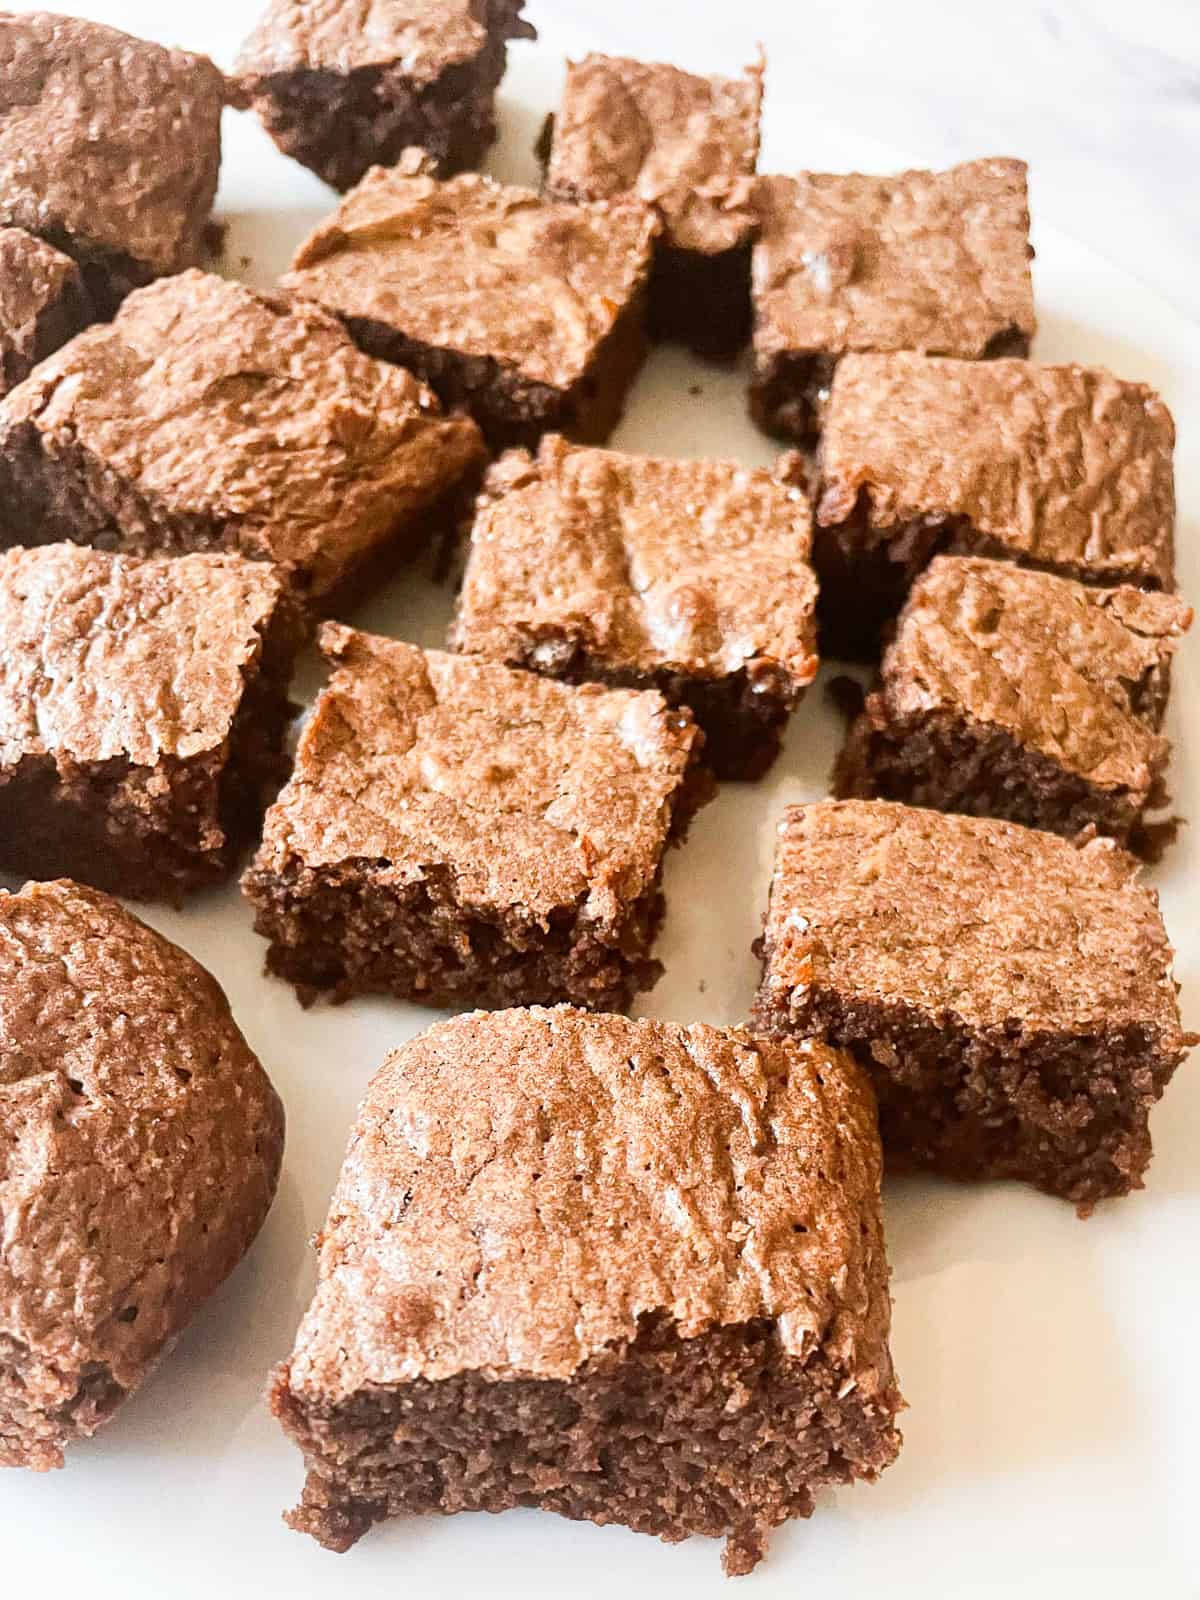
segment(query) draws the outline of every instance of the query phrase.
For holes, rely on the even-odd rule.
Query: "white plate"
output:
[[[894,1273],[894,1353],[907,1400],[904,1453],[879,1484],[825,1497],[813,1520],[779,1531],[747,1594],[857,1597],[989,1595],[1124,1597],[1133,1581],[1156,1600],[1200,1594],[1195,1538],[1200,1412],[1191,1351],[1200,1323],[1198,1151],[1200,1079],[1185,1067],[1152,1122],[1157,1150],[1146,1191],[1079,1222],[1069,1206],[1011,1186],[951,1187],[927,1180],[887,1186],[886,1216]],[[314,1279],[307,1239],[320,1224],[358,1098],[386,1051],[434,1020],[432,1013],[381,1001],[301,1012],[289,989],[260,975],[263,948],[232,888],[149,919],[214,970],[288,1107],[289,1135],[281,1193],[258,1245],[155,1376],[100,1437],[71,1451],[64,1473],[0,1475],[4,1595],[88,1594],[97,1600],[253,1596],[492,1596],[729,1595],[711,1541],[676,1546],[530,1512],[392,1524],[339,1558],[284,1528],[279,1515],[299,1494],[301,1462],[260,1403],[268,1368],[285,1353]],[[818,689],[795,717],[785,754],[767,783],[723,792],[669,864],[665,978],[643,1009],[660,1017],[728,1023],[744,1018],[757,976],[750,949],[763,908],[775,822],[784,803],[822,796],[840,730]],[[1141,287],[1037,218],[1039,357],[1097,362],[1160,387],[1179,421],[1180,560],[1183,591],[1198,595],[1200,332]],[[327,190],[277,153],[251,118],[229,115],[221,214],[231,222],[228,257],[250,281],[267,286],[309,224],[331,207]],[[641,450],[770,461],[774,451],[744,418],[744,374],[721,374],[670,351],[657,354],[639,385],[617,442]],[[533,178],[531,143],[557,92],[563,54],[633,45],[627,29],[608,38],[602,7],[562,6],[563,14],[597,13],[590,34],[552,17],[550,3],[534,7],[543,43],[515,49],[501,107],[507,138],[493,165],[504,176]],[[807,126],[800,93],[809,65],[800,23],[775,27],[764,169],[903,166],[911,152],[881,149],[833,125]],[[96,18],[209,51],[226,64],[257,5],[235,0],[164,9],[160,0],[110,0],[77,8]],[[1200,933],[1188,903],[1198,844],[1187,831],[1156,875],[1194,1027]],[[407,577],[361,615],[367,627],[439,644],[450,612],[447,593]],[[678,9],[647,4],[643,55],[678,56]],[[1192,646],[1177,669],[1172,731],[1196,727],[1200,701]],[[1173,776],[1181,809],[1200,815],[1196,754],[1180,740]],[[717,68],[701,20],[728,7],[689,5],[687,62]],[[770,6],[747,3],[747,59],[763,19]]]

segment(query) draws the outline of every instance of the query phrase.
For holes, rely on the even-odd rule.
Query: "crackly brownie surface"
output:
[[[850,800],[792,807],[782,821],[763,944],[764,973],[753,1016],[765,1031],[814,1033],[856,1049],[876,1080],[885,1145],[902,1161],[915,1160],[958,1177],[1016,1176],[1083,1203],[1138,1187],[1151,1155],[1147,1116],[1191,1042],[1181,1031],[1171,951],[1154,893],[1137,883],[1135,861],[1107,838],[1080,844],[1004,821],[957,816],[879,801]]]
[[[71,258],[20,228],[0,228],[0,397],[21,382],[37,364],[83,328],[94,314],[81,274]]]
[[[543,404],[591,378],[599,354],[635,309],[647,275],[657,219],[636,200],[580,206],[548,202],[533,192],[469,173],[440,183],[411,160],[393,169],[374,169],[302,246],[282,284],[290,293],[315,300],[341,315],[366,349],[413,366],[447,399],[473,400],[500,385],[514,390],[511,399],[491,399],[491,408]]]
[[[225,555],[192,555],[173,560],[146,560],[63,545],[6,551],[0,562],[0,867],[37,877],[71,875],[130,896],[176,898],[180,890],[226,874],[287,767],[282,747],[289,713],[288,674],[302,629],[280,573],[270,565]]]
[[[664,220],[665,244],[710,255],[745,245],[756,227],[751,188],[758,155],[762,68],[752,68],[741,78],[698,77],[669,65],[591,54],[569,65],[546,174],[547,192],[567,200],[604,200],[632,194],[655,207]]]
[[[657,887],[665,847],[704,796],[691,774],[700,738],[690,718],[653,693],[563,685],[491,662],[445,654],[327,624],[320,641],[335,670],[300,740],[293,777],[268,815],[262,846],[244,883],[272,942],[271,966],[301,986],[387,990],[444,1004],[566,997],[621,1003],[633,981],[647,987],[659,970],[646,957],[662,906]],[[389,932],[403,921],[410,933],[400,944]]]
[[[43,237],[94,271],[88,282],[113,305],[129,287],[197,264],[216,189],[220,162],[220,119],[226,91],[220,72],[204,57],[166,48],[91,22],[47,13],[0,14],[0,220]]]
[[[898,1396],[887,1346],[889,1303],[878,1199],[879,1159],[870,1089],[850,1060],[811,1041],[772,1043],[742,1033],[541,1008],[459,1016],[393,1052],[367,1091],[322,1238],[318,1291],[274,1384],[274,1410],[305,1451],[310,1477],[292,1524],[341,1549],[387,1515],[532,1505],[677,1539],[692,1533],[729,1536],[732,1570],[747,1570],[771,1525],[810,1511],[812,1489],[880,1471],[896,1453]]]
[[[1073,834],[1092,821],[1107,831],[1131,823],[1160,792],[1171,748],[1160,730],[1167,699],[1171,659],[1191,621],[1191,610],[1177,597],[1123,586],[1104,589],[986,559],[938,556],[916,582],[883,659],[881,679],[848,741],[839,791],[1004,816]],[[1028,763],[1029,752],[1051,765]],[[931,760],[929,742],[941,752]],[[973,740],[976,760],[966,755]]]
[[[944,538],[1093,582],[1131,581],[1146,587],[1173,588],[1174,428],[1168,408],[1148,385],[1117,379],[1102,369],[1042,365],[1014,359],[977,363],[896,354],[849,356],[838,365],[823,435],[818,525],[835,526],[858,518],[853,537],[864,547],[878,546],[915,524],[941,527]]]
[[[274,1195],[283,1144],[283,1108],[235,1024],[220,988],[191,958],[102,894],[60,881],[0,896],[0,1207],[6,1222],[0,1241],[0,1466],[60,1467],[65,1446],[94,1432],[141,1383],[200,1304],[237,1264],[260,1228]]]
[[[504,72],[507,40],[536,36],[522,16],[523,0],[369,0],[273,0],[239,54],[234,70],[240,92],[251,100],[280,147],[341,190],[357,182],[372,164],[391,165],[408,145],[421,145],[434,157],[443,176],[478,161],[495,135],[493,95]]]
[[[0,543],[68,539],[142,553],[221,548],[276,561],[314,603],[325,604],[372,558],[422,535],[422,519],[482,462],[482,445],[470,419],[442,416],[432,395],[411,376],[363,356],[335,320],[312,306],[289,307],[207,273],[190,272],[132,294],[112,324],[92,327],[51,358],[0,405]]]
[[[891,177],[814,173],[761,179],[756,192],[762,227],[753,262],[757,355],[905,350],[962,357],[982,357],[997,340],[1029,341],[1035,329],[1028,237],[1029,222],[1025,163],[991,158],[967,163],[943,172],[909,171]]]
[[[550,436],[535,455],[513,451],[492,468],[478,503],[468,564],[452,639],[456,648],[559,675],[654,685],[682,703],[690,703],[712,746],[721,733],[716,712],[705,718],[705,692],[736,683],[739,700],[768,702],[782,715],[816,674],[815,579],[808,562],[811,539],[808,505],[802,493],[767,474],[725,462],[659,459],[573,446]]]

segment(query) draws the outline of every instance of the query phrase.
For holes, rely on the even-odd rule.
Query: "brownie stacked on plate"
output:
[[[569,66],[561,106],[545,127],[541,192],[480,176],[509,40],[533,37],[519,0],[271,0],[227,84],[212,63],[69,18],[0,18],[0,869],[46,881],[0,897],[0,1109],[13,1135],[0,1157],[0,1462],[44,1468],[107,1419],[247,1248],[270,1206],[281,1158],[281,1109],[209,976],[98,890],[169,902],[228,877],[253,845],[242,881],[273,971],[307,1002],[373,993],[463,1012],[392,1051],[362,1102],[321,1243],[318,1290],[270,1395],[308,1470],[292,1525],[339,1551],[391,1515],[534,1506],[673,1539],[723,1536],[727,1571],[749,1571],[773,1526],[811,1512],[816,1491],[882,1472],[900,1448],[879,1188],[883,1160],[963,1178],[1017,1178],[1087,1208],[1141,1186],[1151,1151],[1148,1114],[1187,1051],[1161,913],[1130,852],[1162,845],[1170,665],[1192,616],[1174,590],[1172,418],[1151,389],[1092,368],[1036,365],[1025,166],[1006,159],[896,175],[757,176],[763,63],[732,79],[594,53]],[[751,1027],[685,1025],[621,1016],[657,978],[664,861],[721,782],[763,779],[818,668],[818,650],[879,663],[825,801],[783,811]],[[280,147],[345,193],[269,297],[199,270],[226,104],[253,106]],[[728,362],[752,341],[751,413],[795,447],[771,469],[606,449],[653,340]],[[447,651],[330,620],[464,528],[465,567]],[[293,660],[315,632],[329,675],[289,757]]]

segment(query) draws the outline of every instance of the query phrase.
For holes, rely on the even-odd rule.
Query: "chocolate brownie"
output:
[[[822,439],[814,555],[819,578],[823,654],[876,656],[881,630],[899,609],[914,577],[937,551],[1001,557],[1091,583],[1174,588],[1174,428],[1170,413],[1157,394],[1145,384],[1122,381],[1100,369],[1000,360],[984,363],[895,354],[847,356],[838,364]]]
[[[813,1491],[877,1474],[896,1457],[900,1400],[888,1348],[890,1305],[879,1201],[880,1157],[870,1085],[848,1057],[808,1040],[771,1043],[743,1032],[586,1014],[566,1007],[458,1016],[395,1050],[372,1082],[360,1111],[320,1245],[319,1284],[290,1356],[274,1376],[272,1407],[305,1454],[308,1482],[290,1525],[338,1551],[390,1516],[535,1506],[575,1519],[623,1525],[674,1542],[696,1533],[726,1539],[725,1568],[740,1574],[757,1564],[772,1527],[813,1510]]]
[[[649,326],[654,337],[677,339],[713,359],[732,360],[750,334],[750,246],[757,223],[751,196],[759,149],[763,67],[761,62],[737,78],[696,76],[669,65],[591,54],[569,65],[559,113],[546,124],[546,193],[557,200],[598,201],[633,195],[657,209],[664,225],[656,250],[649,295]]]
[[[631,199],[580,206],[546,201],[533,192],[467,173],[442,184],[428,174],[418,151],[395,169],[374,169],[301,247],[281,287],[337,312],[365,351],[413,370],[434,388],[448,407],[469,409],[494,447],[535,443],[544,431],[558,430],[587,443],[603,443],[620,418],[626,393],[645,357],[643,305],[657,220],[653,212]]]
[[[98,311],[109,316],[130,288],[198,264],[216,190],[221,156],[220,121],[227,90],[221,74],[208,58],[162,47],[90,21],[37,12],[22,15],[0,14],[0,224],[20,227],[71,255],[81,266]]]
[[[0,228],[0,397],[25,379],[35,366],[87,325],[94,314],[81,274],[72,259],[22,229]]]
[[[1075,843],[1009,822],[944,814],[886,802],[852,800],[791,807],[782,821],[762,951],[764,972],[751,1024],[776,1037],[814,1035],[853,1052],[875,1080],[885,1152],[896,1167],[924,1166],[957,1179],[1017,1178],[1081,1205],[1140,1188],[1152,1151],[1147,1116],[1195,1039],[1182,1033],[1168,942],[1154,892],[1138,884],[1136,862],[1109,838]]]
[[[430,155],[441,177],[479,164],[496,135],[493,100],[506,66],[506,42],[537,35],[521,15],[525,0],[376,0],[364,7],[361,0],[271,0],[264,15],[243,46],[234,69],[238,94],[255,109],[278,147],[342,192],[359,182],[372,165],[393,165],[408,146],[420,146]]]
[[[268,968],[296,985],[303,1000],[330,989],[336,998],[374,991],[445,1008],[570,1000],[597,1009],[623,1009],[662,972],[650,953],[663,908],[660,878],[666,845],[680,836],[712,788],[697,760],[702,740],[687,711],[675,711],[656,693],[567,686],[493,663],[433,652],[326,623],[320,641],[334,672],[302,734],[292,778],[267,816],[262,846],[242,882],[269,947]]]
[[[224,549],[277,562],[307,601],[320,611],[346,604],[375,574],[454,521],[461,493],[476,486],[485,453],[470,419],[442,416],[432,395],[410,375],[361,355],[336,320],[312,306],[289,307],[212,275],[192,271],[134,293],[111,324],[90,328],[43,364],[0,404],[0,545],[68,540],[142,554]]]
[[[776,436],[806,442],[816,435],[837,363],[847,353],[907,351],[964,358],[1027,356],[1036,325],[1030,268],[1029,219],[1025,163],[1013,159],[971,161],[943,172],[909,171],[892,177],[820,174],[765,178],[755,188],[762,229],[753,255],[754,351],[751,410],[760,427]]]
[[[65,1447],[96,1432],[138,1388],[200,1306],[241,1260],[267,1216],[279,1175],[285,1122],[280,1102],[232,1018],[225,995],[203,967],[106,896],[66,881],[0,895],[0,1187],[4,1222],[0,1235],[0,1467],[60,1468]]]
[[[898,800],[939,809],[1004,818],[1072,836],[1089,827],[1139,849],[1152,843],[1145,824],[1147,810],[1165,807],[1169,741],[1160,733],[1168,697],[1171,659],[1192,619],[1192,611],[1175,596],[1127,587],[1101,589],[989,559],[938,556],[915,583],[883,660],[880,681],[852,728],[835,777],[839,796]]]
[[[543,440],[537,455],[511,452],[492,467],[477,505],[467,569],[452,639],[454,647],[574,681],[592,680],[661,691],[672,704],[688,705],[705,734],[705,759],[719,778],[758,777],[774,760],[788,715],[816,674],[815,579],[810,566],[811,526],[807,498],[763,472],[715,461],[657,459],[571,446],[556,435]]]
[[[61,545],[0,553],[0,869],[37,878],[70,876],[131,898],[179,900],[184,891],[218,880],[232,870],[241,849],[256,835],[264,806],[285,775],[284,734],[292,709],[286,696],[292,659],[301,637],[300,616],[275,568],[235,556],[193,555],[173,560],[146,560]]]

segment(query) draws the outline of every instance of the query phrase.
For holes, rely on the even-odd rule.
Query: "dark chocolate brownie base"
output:
[[[493,452],[519,446],[534,449],[544,432],[561,432],[577,443],[602,445],[608,440],[623,414],[627,393],[646,359],[648,344],[644,327],[645,293],[632,299],[599,346],[589,370],[569,388],[561,389],[523,377],[519,372],[490,357],[471,357],[414,340],[392,327],[367,318],[344,317],[346,328],[364,353],[411,370],[434,390],[446,411],[467,411],[474,417]]]
[[[296,709],[287,698],[291,666],[302,632],[300,612],[285,605],[277,608],[257,662],[247,669],[246,686],[228,738],[221,747],[190,759],[165,758],[153,767],[137,767],[121,757],[101,762],[70,763],[47,756],[27,757],[0,777],[0,868],[35,881],[67,877],[127,898],[179,904],[186,893],[227,878],[257,835],[264,810],[288,773],[284,742],[287,724]]]
[[[877,1094],[884,1154],[891,1170],[925,1169],[960,1181],[1012,1178],[1076,1203],[1084,1216],[1098,1200],[1141,1189],[1152,1151],[1147,1117],[1175,1071],[1176,1059],[1159,1053],[1143,1028],[1127,1027],[1089,1034],[1043,1033],[1015,1022],[1004,1028],[969,1028],[948,1017],[936,1026],[902,1003],[858,1002],[813,989],[798,1007],[771,1004],[760,990],[750,1026],[770,1036],[814,1035],[851,1051],[870,1074]]]
[[[766,1533],[786,1520],[811,1514],[813,1491],[858,1477],[873,1479],[895,1456],[898,1440],[889,1409],[862,1398],[854,1386],[845,1394],[844,1369],[818,1348],[802,1361],[784,1354],[768,1322],[754,1322],[681,1339],[667,1318],[643,1318],[636,1340],[591,1359],[573,1379],[490,1381],[475,1373],[438,1382],[420,1380],[399,1391],[377,1389],[330,1408],[303,1407],[289,1394],[286,1369],[276,1377],[272,1409],[305,1453],[308,1475],[301,1505],[287,1520],[331,1549],[344,1552],[376,1522],[398,1516],[535,1507],[599,1524],[618,1523],[673,1543],[694,1534],[727,1538],[724,1565],[730,1575],[748,1572],[761,1560]]]
[[[874,714],[872,699],[853,725],[834,771],[833,792],[836,798],[886,799],[931,809],[1004,819],[1074,838],[1088,826],[1138,852],[1152,848],[1151,837],[1142,830],[1143,805],[1126,787],[1103,788],[1018,742],[1004,730],[963,715],[932,712],[886,721]],[[1162,773],[1158,776],[1148,809],[1159,810],[1169,802]]]
[[[337,1004],[357,994],[385,994],[441,1009],[493,1009],[567,1001],[597,1012],[627,1011],[635,994],[654,987],[663,966],[649,955],[663,915],[664,901],[658,881],[628,908],[619,943],[597,937],[577,911],[551,917],[548,929],[517,912],[486,914],[460,905],[450,871],[428,868],[420,882],[406,885],[375,881],[372,862],[356,861],[318,870],[295,866],[285,876],[251,867],[242,879],[245,892],[256,910],[255,930],[268,940],[267,970],[293,984],[305,1006],[324,994]],[[695,761],[678,796],[671,837],[681,842],[695,813],[713,794],[707,771]]]
[[[710,255],[660,244],[656,248],[649,289],[648,328],[652,340],[679,342],[703,358],[721,364],[733,362],[749,339],[751,326],[750,279],[750,245]]]

